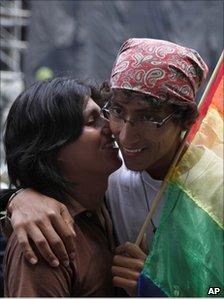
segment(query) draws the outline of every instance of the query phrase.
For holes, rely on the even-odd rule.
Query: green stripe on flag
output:
[[[160,225],[157,231],[151,252],[146,261],[142,274],[149,278],[169,296],[174,297],[206,297],[210,287],[219,287],[221,290],[218,296],[224,296],[223,273],[223,231],[211,217],[201,208],[175,183],[170,183],[166,193],[166,201]]]

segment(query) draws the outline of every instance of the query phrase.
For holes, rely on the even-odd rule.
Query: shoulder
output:
[[[7,245],[4,259],[5,271],[5,280],[6,296],[11,297],[42,297],[55,296],[53,297],[69,296],[71,287],[71,279],[73,275],[73,270],[69,267],[60,266],[56,268],[53,268],[42,258],[37,249],[34,249],[36,254],[38,258],[38,263],[35,265],[30,264],[25,258],[20,245],[18,241],[15,233],[13,232],[8,241]]]

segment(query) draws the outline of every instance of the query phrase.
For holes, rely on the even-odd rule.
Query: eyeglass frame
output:
[[[171,113],[159,122],[150,120],[146,120],[146,122],[152,123],[156,125],[156,128],[161,128],[166,122],[172,118],[172,116],[177,112],[175,111],[174,111]],[[105,112],[109,114],[109,115],[111,114],[108,108],[107,107],[109,103],[108,101],[104,106],[105,107],[101,108],[101,113],[104,115],[102,116],[108,120],[110,120],[110,119],[106,113],[105,115]],[[119,119],[121,120],[125,123],[129,122],[130,124],[135,125],[136,123],[136,121],[132,122],[134,121],[128,120],[126,119],[122,117],[122,118]],[[140,120],[139,122],[141,122]]]

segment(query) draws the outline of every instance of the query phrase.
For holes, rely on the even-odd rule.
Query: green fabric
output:
[[[224,296],[223,259],[223,231],[211,217],[190,198],[188,196],[180,186],[174,183],[170,183],[166,193],[166,203],[163,212],[161,222],[156,234],[151,252],[146,261],[142,274],[149,278],[169,296],[174,297],[207,297],[208,293],[209,287],[218,287],[222,290],[217,296]]]

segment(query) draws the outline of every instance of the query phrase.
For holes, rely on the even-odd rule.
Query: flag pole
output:
[[[150,210],[139,232],[139,234],[136,240],[135,244],[138,245],[141,243],[142,239],[147,228],[152,219],[153,216],[157,208],[159,202],[167,186],[174,169],[178,162],[185,147],[187,138],[189,133],[191,129],[187,130],[182,141],[176,154],[169,169],[167,174],[165,177],[159,190],[155,196],[152,203]],[[200,102],[198,106],[200,108],[202,104],[207,96],[208,92],[218,73],[220,67],[223,60],[223,51],[222,53],[215,68],[204,92]]]
[[[223,51],[220,56],[216,66],[214,70],[206,87],[202,97],[199,103],[198,107],[200,108],[200,106],[201,106],[209,91],[212,84],[216,77],[220,67],[224,58],[224,51]]]

